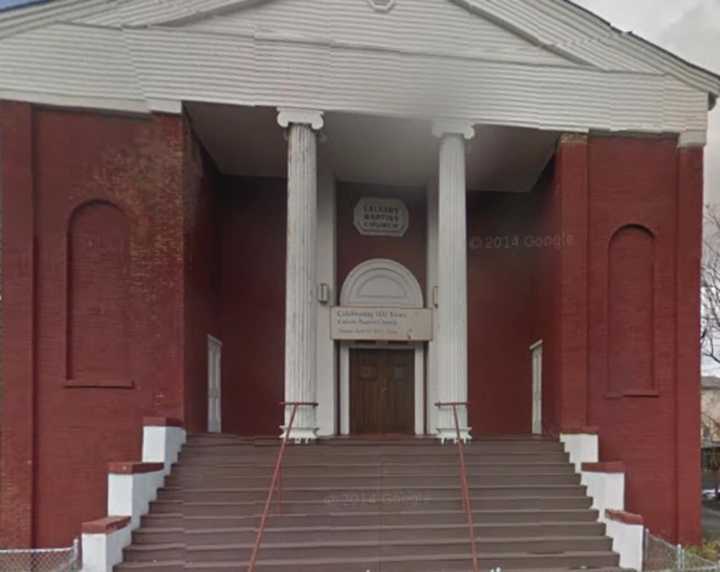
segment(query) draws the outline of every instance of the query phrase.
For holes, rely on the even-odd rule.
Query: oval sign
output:
[[[407,207],[402,201],[397,199],[363,198],[357,204],[354,211],[354,224],[360,234],[368,236],[384,236],[401,237],[405,235],[409,226],[409,213]]]

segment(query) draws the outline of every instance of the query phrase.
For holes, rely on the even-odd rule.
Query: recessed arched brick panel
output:
[[[128,336],[129,227],[125,214],[116,206],[110,203],[97,201],[83,204],[74,211],[70,219],[68,233],[68,329],[67,344],[68,378],[74,383],[85,385],[129,385]]]
[[[651,231],[644,227],[635,225],[621,227],[611,238],[609,247],[608,320],[609,333],[608,372],[608,394],[612,396],[641,394],[655,391],[654,374],[654,306],[655,238]]]

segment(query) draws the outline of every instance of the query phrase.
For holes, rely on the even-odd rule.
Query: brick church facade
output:
[[[568,2],[517,3],[517,11],[479,0],[342,0],[287,0],[163,3],[146,0],[72,2],[62,0],[0,13],[0,187],[2,191],[3,384],[0,539],[4,546],[64,546],[78,535],[81,523],[105,515],[107,463],[138,457],[143,416],[177,417],[190,432],[219,431],[247,436],[280,435],[285,401],[317,401],[318,409],[302,411],[293,437],[306,442],[341,435],[386,433],[452,438],[450,413],[434,406],[439,401],[469,402],[461,413],[462,436],[589,433],[598,435],[601,461],[622,461],[627,470],[626,503],[656,533],[681,542],[699,541],[699,280],[703,195],[703,150],[708,112],[720,92],[719,78],[617,29]],[[384,400],[361,383],[387,368],[399,382]]]

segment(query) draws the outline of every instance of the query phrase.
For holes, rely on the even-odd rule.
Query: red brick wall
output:
[[[142,415],[153,414],[183,416],[182,366],[183,298],[182,154],[183,148],[182,119],[171,117],[137,118],[41,109],[4,103],[0,111],[3,167],[2,180],[6,200],[5,251],[9,269],[4,280],[5,294],[11,302],[5,315],[7,336],[4,351],[8,401],[3,417],[2,500],[2,541],[8,545],[67,546],[83,521],[103,516],[106,511],[106,464],[110,461],[139,459]],[[130,258],[125,303],[117,305],[118,281],[98,266],[93,277],[91,268],[83,269],[82,280],[91,281],[109,297],[97,296],[87,314],[90,326],[98,315],[114,316],[128,325],[127,370],[133,388],[115,387],[107,372],[89,368],[84,373],[81,387],[68,387],[67,338],[69,317],[68,268],[69,220],[79,205],[99,200],[115,205],[128,217]],[[82,351],[111,352],[113,327],[84,342]],[[77,331],[83,331],[83,314],[77,314]]]
[[[35,498],[34,482],[36,453],[34,433],[36,382],[35,373],[35,315],[35,201],[33,163],[33,122],[31,106],[24,104],[0,103],[0,182],[3,194],[3,295],[5,301],[2,318],[4,323],[3,361],[4,400],[2,414],[2,456],[0,460],[0,544],[6,546],[29,547],[34,544],[33,509]]]
[[[220,310],[220,234],[219,219],[221,178],[209,157],[198,142],[190,129],[186,126],[184,142],[184,231],[186,247],[184,253],[185,286],[184,295],[185,327],[184,353],[185,365],[185,421],[188,431],[200,432],[207,430],[207,371],[208,363],[207,335],[221,338],[219,318]],[[230,360],[232,355],[229,350],[223,357]]]
[[[279,427],[282,423],[282,411],[279,404],[284,396],[285,253],[286,249],[286,184],[285,180],[227,178],[223,184],[221,203],[221,336],[223,343],[222,402],[223,430],[244,435],[279,435]]]
[[[422,189],[408,189],[357,184],[341,183],[338,187],[337,216],[337,267],[338,289],[340,289],[349,273],[359,264],[367,260],[377,258],[391,259],[407,267],[414,274],[424,293],[426,277],[426,195]],[[409,227],[404,237],[362,236],[354,226],[354,208],[362,197],[399,198],[406,204],[409,212]]]
[[[115,205],[107,202],[94,201],[78,207],[73,213],[68,224],[67,265],[67,379],[80,383],[104,384],[129,383],[129,324],[128,320],[130,260],[130,227],[125,213]]]
[[[532,232],[538,237],[561,238],[561,248],[541,248],[532,253],[506,247],[501,240],[489,248],[471,245],[469,261],[470,339],[470,397],[473,404],[472,425],[481,432],[527,430],[529,424],[531,371],[527,345],[538,338],[544,340],[543,415],[545,430],[555,433],[595,425],[600,429],[601,461],[623,460],[628,468],[627,509],[644,515],[651,530],[673,540],[696,543],[699,539],[699,431],[698,280],[701,239],[702,187],[702,150],[677,150],[674,138],[570,137],[563,140],[545,179],[531,195],[517,196],[469,195],[470,237],[505,237]],[[633,235],[612,247],[611,240],[619,231]]]
[[[562,240],[561,248],[543,247],[537,250],[534,267],[535,271],[533,290],[533,340],[543,340],[542,395],[542,417],[543,431],[552,434],[559,433],[561,409],[560,332],[559,308],[560,304],[560,289],[558,285],[560,273],[562,249],[566,247],[568,241],[576,245],[574,235],[564,236],[561,231],[559,202],[557,193],[556,174],[558,167],[556,158],[548,167],[536,189],[537,205],[535,224],[532,228],[535,236],[542,240],[546,238]]]
[[[675,402],[677,407],[676,422],[676,439],[679,461],[675,468],[678,491],[676,502],[677,509],[677,537],[681,542],[696,544],[701,540],[700,511],[697,495],[700,479],[700,389],[698,381],[700,366],[700,352],[697,336],[700,329],[700,301],[698,293],[700,288],[700,265],[702,245],[703,173],[703,148],[680,149],[676,154],[677,174],[677,204],[676,221],[678,234],[675,249],[677,259],[676,274],[676,357],[677,377]]]
[[[608,384],[605,394],[619,397],[656,391],[654,366],[655,310],[655,237],[646,227],[631,225],[620,228],[610,240],[608,256],[607,314],[608,324]]]
[[[587,137],[580,135],[567,135],[561,138],[556,156],[552,194],[555,226],[554,233],[562,237],[564,242],[556,260],[557,279],[554,283],[554,314],[552,318],[555,338],[554,357],[556,373],[553,381],[556,385],[556,407],[557,421],[564,430],[581,428],[587,425],[588,310],[588,239],[593,236],[593,230],[589,225],[592,208],[589,202],[589,178],[593,172],[589,167]]]
[[[593,137],[589,146],[589,199],[590,215],[588,253],[589,262],[589,345],[588,422],[600,428],[601,460],[622,460],[628,468],[627,492],[628,510],[642,514],[653,531],[674,540],[693,542],[699,541],[699,396],[697,277],[699,266],[702,158],[690,152],[678,152],[674,138],[647,138]],[[627,241],[619,253],[611,246],[611,237],[628,224],[645,230],[645,241]],[[625,317],[616,315],[623,296],[638,300],[651,297],[651,305],[641,316],[625,307]],[[640,352],[643,348],[649,355],[632,357],[612,355],[618,344],[610,336],[620,336]],[[613,269],[616,264],[625,268],[622,285]],[[652,241],[653,259],[649,266],[648,240]],[[630,259],[618,261],[618,253]],[[625,331],[618,325],[618,319],[624,323]]]
[[[541,205],[545,198],[541,186],[532,193],[519,194],[479,192],[468,194],[468,232],[470,237],[468,254],[469,372],[470,423],[474,434],[527,433],[531,431],[532,382],[530,345],[542,337],[537,327],[538,287],[542,278],[540,264],[541,258],[559,247],[543,241],[547,234],[539,232],[542,213]]]

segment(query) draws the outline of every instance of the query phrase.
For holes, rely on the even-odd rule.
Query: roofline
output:
[[[563,25],[585,30],[588,40],[603,42],[605,38],[612,41],[614,49],[629,60],[633,60],[658,74],[673,78],[707,95],[707,109],[714,109],[720,94],[720,74],[693,63],[638,35],[615,27],[612,23],[572,0],[547,0],[536,6],[523,8],[525,20],[538,10],[545,16],[563,21]],[[0,37],[21,33],[40,26],[66,21],[58,17],[43,18],[45,14],[62,16],[83,11],[77,5],[89,13],[105,10],[127,0],[48,0],[29,0],[26,4],[0,10],[0,23],[11,23],[5,33],[0,32]],[[584,60],[584,55],[574,52],[569,44],[564,44],[557,35],[544,37],[541,30],[527,27],[522,20],[516,22],[509,14],[495,13],[494,9],[483,4],[483,0],[447,0],[493,21],[537,46],[556,53],[581,66],[602,67]],[[184,14],[153,26],[170,27],[210,15],[214,16],[274,0],[227,0],[225,5],[208,9],[199,9],[191,14]],[[18,26],[11,24],[17,17],[20,21]],[[26,23],[26,14],[31,18]],[[36,12],[39,17],[32,17]]]
[[[632,31],[626,31],[619,28],[606,19],[589,9],[579,4],[574,0],[560,0],[566,4],[603,24],[615,33],[632,39],[639,42],[656,51],[664,57],[668,57],[677,63],[708,77],[712,81],[717,82],[718,86],[716,92],[709,91],[709,109],[712,110],[715,106],[720,95],[720,73],[716,72],[692,62]]]
[[[679,63],[687,66],[699,72],[710,76],[714,79],[720,82],[720,74],[690,61],[663,47],[631,31],[630,32],[626,32],[626,34],[650,47],[659,51],[665,55],[670,57]],[[564,0],[569,2],[570,0]]]
[[[0,6],[0,13],[4,13],[9,12],[15,10],[21,10],[25,8],[29,8],[34,6],[38,4],[47,3],[51,2],[53,0],[27,0],[25,3],[21,4],[6,6]]]

